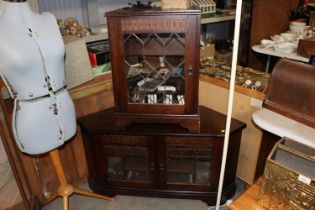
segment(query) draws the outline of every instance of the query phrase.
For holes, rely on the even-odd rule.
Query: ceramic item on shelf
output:
[[[269,48],[272,47],[276,44],[275,41],[274,41],[267,39],[263,39],[260,41],[261,47],[265,48]]]
[[[232,68],[228,65],[224,64],[220,66],[221,68],[226,70],[230,70]]]
[[[90,34],[87,28],[80,25],[78,26],[77,27],[77,34],[75,34],[79,37],[83,37],[91,35]]]
[[[251,87],[253,90],[257,90],[258,89],[262,86],[262,82],[260,81],[256,81],[254,85]]]
[[[69,28],[73,27],[77,27],[79,25],[78,21],[74,18],[72,17],[68,17],[70,18],[65,19],[64,24],[67,25],[65,26]]]
[[[242,85],[244,83],[245,79],[244,77],[238,76],[237,75],[235,82],[237,85]]]
[[[301,27],[305,27],[306,25],[306,23],[305,22],[297,21],[292,21],[291,20],[290,25]]]
[[[57,19],[57,21],[60,31],[62,35],[66,35],[68,32],[68,31],[67,27],[62,19]]]
[[[298,34],[303,32],[305,27],[306,26],[301,26],[303,27],[294,25],[289,25],[289,28],[291,32],[293,32],[298,33]]]
[[[271,36],[271,40],[272,40],[277,43],[280,43],[286,41],[284,37],[279,35],[273,35],[275,36]]]
[[[291,21],[289,27],[290,31],[297,33],[303,33],[304,30],[306,26],[306,23],[305,22]]]
[[[249,80],[246,80],[242,86],[248,88],[252,85],[252,81],[248,79]]]
[[[69,30],[69,34],[72,35],[76,35],[78,31],[77,28],[78,27],[70,27]]]
[[[229,79],[224,76],[226,75],[221,74],[217,74],[215,77],[215,78],[220,79],[224,81],[229,81]]]
[[[285,42],[277,44],[274,46],[274,50],[277,52],[283,53],[287,53],[289,54],[295,52],[297,48],[297,44],[289,42]]]
[[[260,43],[263,45],[271,45],[275,44],[275,42],[271,40],[267,39],[262,39]]]
[[[284,37],[285,40],[290,41],[295,41],[293,40],[297,39],[297,34],[288,32],[284,33],[279,34],[283,37]]]
[[[313,33],[310,26],[305,26],[303,32],[301,33],[299,38],[302,39],[313,36]]]

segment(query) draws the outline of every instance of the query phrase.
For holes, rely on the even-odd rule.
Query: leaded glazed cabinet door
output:
[[[108,185],[117,186],[123,186],[147,188],[156,186],[156,180],[155,153],[154,140],[147,137],[141,136],[108,135],[103,135],[98,137],[101,142],[101,150],[99,154],[104,157],[99,160],[104,161],[103,164],[104,168],[100,168],[103,180],[107,180]]]
[[[188,190],[211,191],[217,188],[219,173],[218,173],[220,166],[219,155],[222,151],[222,145],[219,139],[213,139],[205,137],[194,137],[190,138],[174,137],[165,137],[164,140],[159,143],[159,184],[166,189],[181,190]]]
[[[198,115],[198,83],[199,61],[199,44],[200,18],[199,11],[195,10],[176,12],[169,12],[161,10],[141,11],[135,11],[130,9],[126,11],[122,10],[111,12],[107,14],[111,50],[115,99],[115,106],[118,113],[132,114],[135,115],[140,114],[150,118],[154,115],[194,115]]]

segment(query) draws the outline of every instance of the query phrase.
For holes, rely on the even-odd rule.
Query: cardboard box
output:
[[[208,44],[204,47],[201,47],[200,50],[200,58],[214,58],[215,50],[215,44]]]
[[[232,52],[220,53],[222,52],[216,51],[215,52],[214,59],[217,61],[224,62],[230,65],[231,65],[232,61]]]

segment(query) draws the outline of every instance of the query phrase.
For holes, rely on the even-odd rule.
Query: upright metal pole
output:
[[[219,210],[220,202],[222,195],[223,184],[224,178],[228,147],[229,143],[229,136],[230,132],[231,122],[233,107],[234,91],[236,71],[238,56],[239,42],[240,26],[241,18],[242,0],[237,0],[236,15],[235,23],[234,38],[233,54],[232,59],[232,64],[231,75],[229,92],[228,105],[227,116],[225,132],[223,153],[221,165],[221,170],[219,184],[217,198],[216,206],[216,210]]]

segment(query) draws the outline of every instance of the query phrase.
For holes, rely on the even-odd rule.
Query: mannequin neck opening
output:
[[[4,0],[2,1],[11,2],[17,2],[15,3],[23,2],[27,2],[27,0]]]
[[[3,12],[2,13],[2,17],[8,18],[12,20],[18,20],[16,21],[22,20],[32,15],[33,13],[27,1],[28,0],[2,0],[1,3],[2,8]]]

